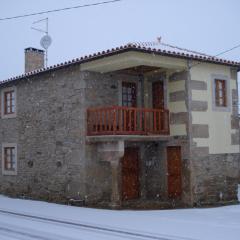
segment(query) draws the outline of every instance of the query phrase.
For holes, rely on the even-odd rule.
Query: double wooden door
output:
[[[168,194],[169,198],[178,198],[181,196],[182,190],[182,173],[181,168],[182,170],[181,157],[181,147],[177,146],[170,146],[172,147],[167,147],[167,156],[168,176]]]
[[[139,152],[139,148],[135,147],[127,147],[129,148],[125,148],[125,153],[123,158],[122,159],[122,199],[124,200],[128,200],[135,199],[139,197],[139,158],[138,154]]]

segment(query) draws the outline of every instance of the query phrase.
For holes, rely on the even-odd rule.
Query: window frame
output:
[[[120,104],[124,107],[137,107],[137,95],[138,93],[137,88],[137,84],[136,82],[128,81],[123,81],[122,84],[122,91],[121,89],[122,95],[122,104]]]
[[[227,107],[227,95],[226,80],[219,79],[215,79],[215,105],[218,107]]]
[[[2,89],[1,94],[1,117],[4,118],[15,118],[17,113],[17,93],[15,85],[14,87],[11,87]],[[8,94],[11,93],[10,98],[10,103],[9,108],[10,106],[10,112],[7,111],[8,107],[7,100],[7,94]],[[12,98],[14,102],[11,102]],[[14,108],[14,112],[13,110]]]
[[[232,104],[231,99],[230,84],[230,80],[229,76],[217,74],[213,74],[212,77],[212,110],[215,111],[230,112]],[[217,92],[217,84],[216,86],[217,81],[220,82],[224,82],[224,84],[222,86],[224,85],[225,90],[224,91],[220,97],[221,100],[222,98],[224,102],[223,104],[219,104],[217,99],[219,94],[219,92]]]
[[[17,175],[18,158],[17,157],[17,144],[15,143],[3,143],[2,146],[2,175]],[[6,168],[6,149],[14,149],[15,153],[14,151],[15,157],[15,167],[14,169],[10,169]],[[11,157],[13,156],[11,151]],[[12,162],[11,164],[13,165]]]

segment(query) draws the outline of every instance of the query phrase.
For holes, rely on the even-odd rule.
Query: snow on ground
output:
[[[214,240],[234,240],[240,239],[240,205],[235,205],[215,208],[195,209],[165,210],[143,211],[119,210],[121,211],[94,209],[68,206],[36,201],[14,199],[0,196],[0,209],[40,216],[64,220],[81,223],[89,224],[145,234],[163,236],[167,239],[186,239],[191,240],[195,239]],[[10,216],[0,212],[0,239],[34,239],[27,235],[22,238],[14,238],[14,235],[8,235],[5,229],[14,229],[15,232],[22,231],[45,236],[46,237],[41,239],[79,239],[96,240],[102,239],[106,240],[121,239],[133,239],[133,237],[119,236],[117,235],[113,236],[106,234],[100,234],[96,232],[88,233],[86,230],[55,224],[29,219],[22,218],[18,216]],[[240,184],[239,186],[239,200],[240,198]],[[5,232],[1,231],[2,226]]]

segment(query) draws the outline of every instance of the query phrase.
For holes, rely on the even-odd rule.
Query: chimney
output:
[[[33,71],[37,69],[44,68],[44,50],[33,48],[30,47],[25,49],[25,73],[27,73]]]

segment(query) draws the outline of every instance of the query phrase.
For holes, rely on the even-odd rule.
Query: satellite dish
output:
[[[47,34],[43,36],[40,41],[41,46],[46,50],[47,50],[50,45],[51,45],[52,41],[51,37]]]

